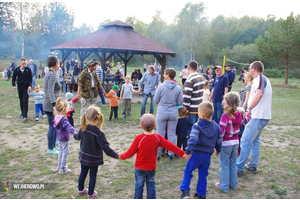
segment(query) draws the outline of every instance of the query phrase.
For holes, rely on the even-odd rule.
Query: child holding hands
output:
[[[122,85],[122,88],[120,94],[121,100],[123,100],[123,110],[122,117],[125,118],[130,118],[131,116],[131,108],[132,92],[138,92],[133,89],[133,85],[130,82],[130,77],[128,74],[125,78],[125,84]]]
[[[56,114],[54,119],[54,123],[53,126],[55,127],[56,131],[57,140],[59,141],[59,146],[58,165],[57,170],[58,170],[60,174],[68,174],[72,171],[66,166],[67,159],[69,154],[69,147],[70,133],[75,133],[76,131],[74,127],[70,125],[70,124],[66,116],[67,113],[69,109],[69,105],[67,101],[61,100],[63,99],[59,96],[55,105]]]
[[[141,128],[143,128],[144,132],[136,137],[133,142],[130,148],[124,153],[120,155],[120,159],[124,160],[131,157],[135,154],[137,154],[135,164],[135,190],[134,199],[143,199],[143,192],[144,184],[146,181],[147,191],[147,199],[155,199],[156,197],[155,181],[154,180],[156,172],[156,164],[157,150],[159,146],[167,149],[175,153],[186,160],[191,157],[187,155],[180,149],[172,143],[167,140],[159,134],[154,132],[153,130],[156,126],[156,122],[155,117],[151,114],[145,114],[141,117],[140,124]]]
[[[81,128],[78,134],[74,134],[74,139],[80,140],[80,147],[79,158],[81,165],[81,172],[78,181],[78,191],[77,195],[81,196],[88,193],[88,198],[90,199],[94,198],[98,193],[94,190],[96,182],[97,174],[98,170],[98,166],[104,164],[103,153],[104,150],[105,154],[113,158],[118,159],[119,155],[112,149],[111,149],[107,140],[101,128],[102,128],[104,119],[99,107],[92,105],[87,108],[86,112],[82,115],[81,120]],[[90,170],[90,176],[89,187],[88,189],[84,188],[85,178]]]
[[[120,100],[120,99],[117,95],[118,91],[120,91],[120,87],[119,89],[118,85],[113,85],[113,86],[109,93],[105,95],[105,97],[110,99],[110,114],[109,121],[111,121],[113,113],[114,113],[114,118],[117,119],[118,119],[118,100]]]
[[[73,99],[73,94],[69,92],[68,91],[65,95],[65,97],[67,101],[69,104],[69,110],[67,114],[67,117],[71,125],[74,127],[73,113],[75,113],[75,108],[74,103],[75,103],[80,99],[74,98]]]
[[[238,134],[240,130],[240,125],[245,125],[249,121],[251,117],[249,116],[245,118],[242,112],[238,111],[237,108],[240,103],[240,97],[238,93],[234,92],[228,92],[224,97],[222,104],[224,109],[224,113],[222,114],[220,122],[220,126],[223,138],[222,145],[222,150],[220,154],[220,171],[219,169],[220,183],[215,184],[217,188],[221,189],[224,192],[229,192],[229,187],[233,189],[237,189],[238,180],[237,179],[237,167],[236,169],[237,152],[239,144],[239,139]]]
[[[193,177],[192,172],[198,168],[198,181],[195,196],[194,194],[194,198],[205,199],[206,197],[207,179],[211,156],[214,152],[214,149],[216,149],[216,155],[218,155],[221,150],[222,144],[222,139],[221,130],[218,124],[211,120],[214,110],[212,103],[208,102],[201,102],[198,107],[198,114],[200,121],[193,125],[192,129],[186,150],[186,155],[192,155],[191,159],[187,163],[186,167],[184,171],[184,176],[180,188],[182,192],[181,198],[183,199],[190,198],[190,193],[189,195],[191,179]]]
[[[40,120],[39,119],[39,112],[41,111],[43,118],[47,117],[45,115],[44,109],[43,111],[43,107],[44,91],[43,93],[40,89],[40,87],[37,83],[35,86],[34,84],[34,92],[29,92],[27,93],[31,96],[34,96],[35,105],[36,121]]]
[[[177,141],[177,145],[180,149],[182,146],[184,151],[185,150],[187,146],[187,142],[189,135],[189,131],[193,124],[190,119],[186,117],[187,115],[187,109],[185,106],[181,106],[183,107],[178,108],[178,113],[179,117],[176,129]]]

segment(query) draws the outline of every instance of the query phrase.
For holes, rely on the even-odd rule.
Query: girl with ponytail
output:
[[[103,155],[104,150],[105,154],[113,158],[118,159],[118,154],[114,150],[110,148],[109,144],[101,128],[102,128],[104,119],[102,114],[100,108],[92,105],[87,108],[86,112],[82,115],[81,120],[81,129],[78,134],[74,134],[74,139],[80,140],[80,147],[79,158],[81,165],[81,171],[78,182],[78,191],[77,195],[81,196],[88,193],[88,199],[93,198],[98,194],[94,190],[97,176],[98,166],[104,164]],[[84,188],[85,179],[89,171],[90,175],[89,188]]]

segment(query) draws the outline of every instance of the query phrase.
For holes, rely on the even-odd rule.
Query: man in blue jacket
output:
[[[30,58],[29,64],[26,66],[31,69],[32,75],[32,86],[30,87],[34,88],[36,77],[38,73],[37,69],[37,65],[34,63],[33,62],[32,58],[31,60]]]
[[[226,76],[227,76],[229,81],[228,92],[230,92],[232,88],[232,84],[234,83],[235,79],[235,73],[231,70],[231,66],[232,65],[228,64],[224,67],[226,67]]]

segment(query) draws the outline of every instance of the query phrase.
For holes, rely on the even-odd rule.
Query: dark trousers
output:
[[[111,106],[110,109],[110,115],[109,119],[112,119],[113,112],[114,114],[114,118],[117,119],[118,117],[118,106],[114,107]]]
[[[186,80],[186,78],[182,78],[182,86],[183,86]]]
[[[84,183],[88,173],[90,170],[90,179],[89,183],[88,194],[91,195],[94,193],[94,190],[96,182],[98,167],[99,166],[94,166],[92,167],[86,166],[82,164],[81,165],[81,171],[78,182],[78,191],[83,191],[84,189]]]
[[[27,117],[28,111],[28,102],[29,96],[27,90],[18,90],[19,98],[20,102],[20,106],[22,114],[22,116],[27,118],[28,116]]]
[[[70,112],[70,116],[68,117],[67,117],[70,124],[71,125],[74,127],[73,113],[74,112]]]
[[[182,148],[185,152],[185,150],[187,146],[187,144],[188,136],[178,136],[177,139],[177,147],[180,147],[178,148],[184,147]]]

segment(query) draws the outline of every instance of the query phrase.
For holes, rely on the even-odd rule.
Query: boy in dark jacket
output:
[[[198,114],[200,121],[193,125],[191,133],[188,142],[186,150],[186,154],[188,155],[192,154],[192,156],[187,163],[186,167],[184,171],[184,176],[180,188],[182,192],[181,198],[190,198],[189,192],[190,190],[190,184],[192,176],[193,171],[198,168],[198,173],[199,173],[197,186],[195,196],[195,198],[206,199],[206,192],[208,171],[210,164],[211,154],[213,154],[216,148],[216,155],[219,155],[222,145],[222,136],[220,127],[213,121],[211,119],[214,111],[212,103],[208,102],[201,102],[198,107]]]

